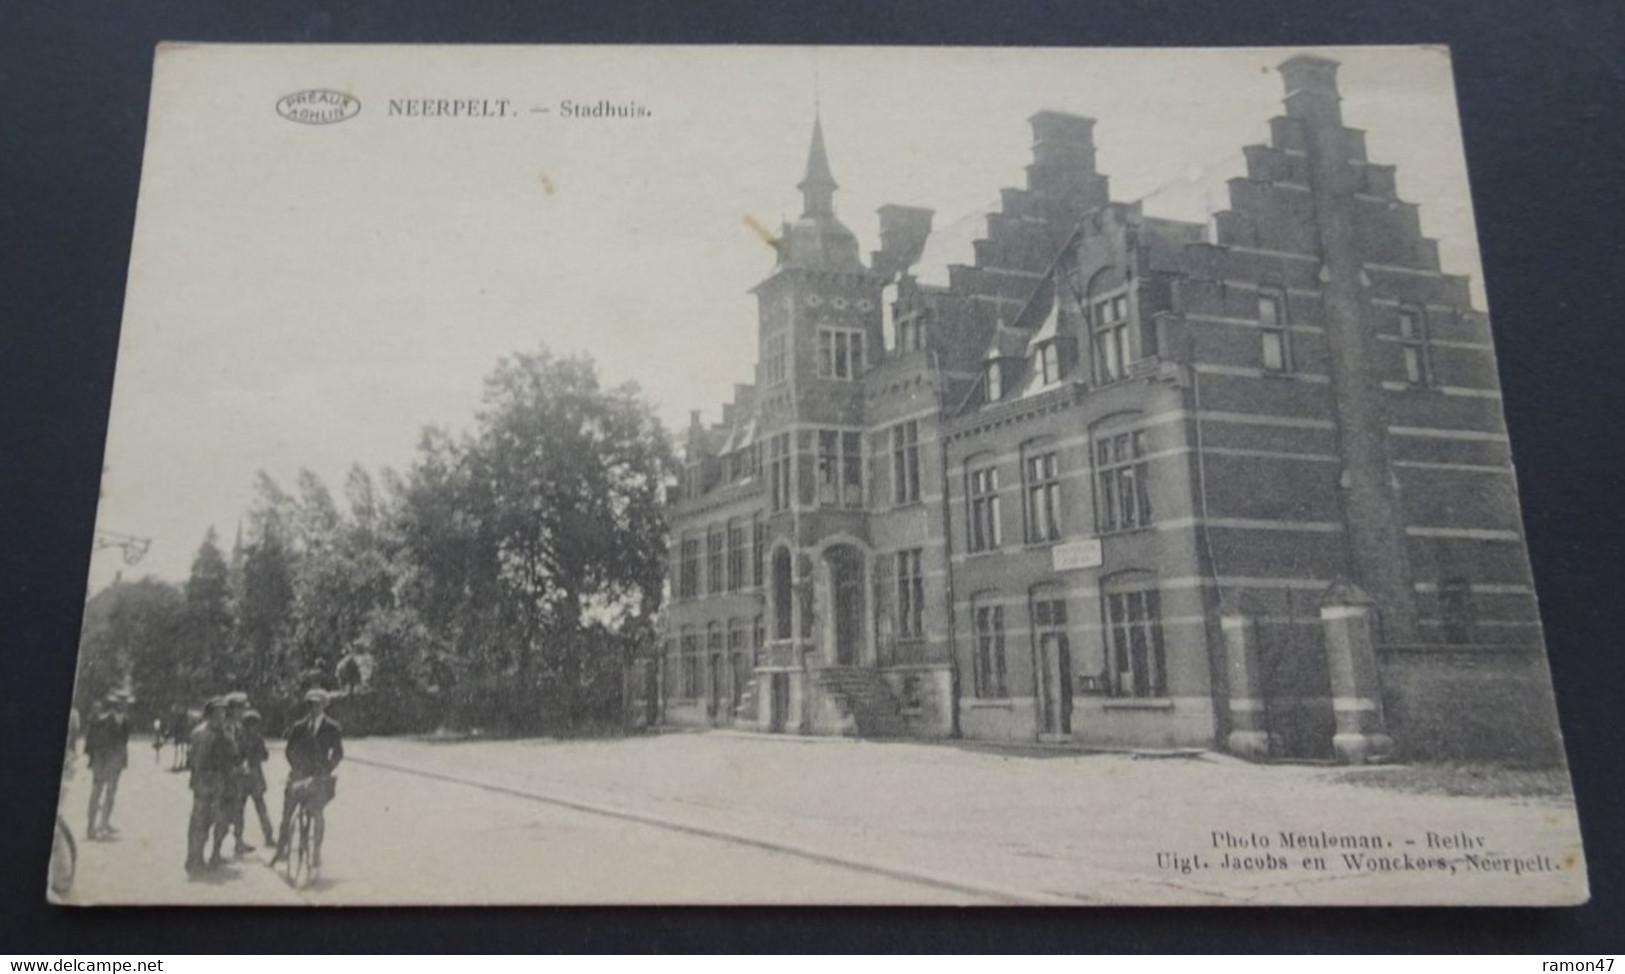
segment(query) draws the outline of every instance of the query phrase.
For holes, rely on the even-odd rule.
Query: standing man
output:
[[[223,819],[214,839],[214,858],[219,860],[221,847],[228,831],[234,836],[234,857],[239,858],[255,849],[242,840],[243,822],[250,775],[248,763],[244,717],[248,709],[249,699],[245,692],[235,691],[225,695],[226,709],[225,730],[231,742],[236,760],[228,777],[227,788],[223,798]]]
[[[253,801],[266,846],[271,847],[275,842],[275,832],[269,816],[265,798],[267,787],[263,766],[269,755],[262,733],[262,717],[257,710],[249,709],[244,714],[243,721],[242,756],[247,769],[246,797]],[[252,847],[245,847],[241,840],[244,813],[240,809],[237,815],[238,850],[252,851]]]
[[[272,861],[273,866],[287,857],[291,838],[290,831],[294,812],[301,802],[311,810],[314,828],[312,864],[319,867],[322,842],[325,830],[324,807],[333,796],[333,771],[343,757],[341,725],[324,715],[329,695],[321,689],[310,689],[304,698],[308,714],[292,726],[288,733],[285,754],[290,766],[284,797],[277,849]]]
[[[127,711],[128,697],[115,690],[96,708],[85,737],[85,748],[93,778],[88,810],[87,837],[92,840],[107,838],[117,834],[110,821],[115,800],[119,778],[128,763],[129,728]]]
[[[204,722],[191,733],[190,787],[194,796],[188,828],[186,870],[189,875],[197,875],[220,862],[205,862],[204,855],[210,832],[221,819],[221,808],[231,770],[237,762],[232,745],[225,731],[225,700],[218,697],[207,702],[204,709]]]

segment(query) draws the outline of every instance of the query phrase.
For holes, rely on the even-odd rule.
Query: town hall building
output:
[[[1050,111],[1032,116],[1032,159],[1022,188],[1005,189],[969,264],[950,266],[947,286],[924,284],[916,274],[934,214],[898,204],[879,209],[881,248],[867,257],[835,211],[836,184],[817,122],[802,182],[803,213],[776,238],[777,264],[760,284],[757,371],[710,424],[693,415],[671,515],[671,597],[663,615],[658,714],[666,724],[745,727],[769,732],[971,739],[1130,749],[1214,748],[1257,759],[1553,755],[1555,719],[1486,315],[1472,307],[1466,277],[1445,273],[1412,205],[1396,196],[1394,167],[1367,159],[1362,131],[1342,125],[1334,61],[1298,55],[1279,66],[1287,94],[1267,144],[1245,147],[1247,176],[1229,181],[1229,206],[1206,225],[1158,219],[1110,198],[1107,176],[1097,172],[1092,119]]]

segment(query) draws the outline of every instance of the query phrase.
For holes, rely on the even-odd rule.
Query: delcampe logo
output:
[[[345,121],[356,116],[361,110],[361,102],[352,95],[329,89],[308,89],[285,95],[276,102],[276,112],[286,120],[309,125],[326,125]]]

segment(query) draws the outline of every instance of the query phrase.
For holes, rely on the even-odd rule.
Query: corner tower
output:
[[[873,665],[875,651],[865,602],[873,580],[865,470],[866,419],[863,377],[882,356],[882,276],[864,264],[856,236],[836,215],[834,178],[820,118],[815,118],[803,175],[797,186],[804,200],[800,217],[784,225],[775,243],[778,258],[771,274],[753,290],[759,302],[758,437],[766,499],[766,649],[761,670],[769,723],[822,728],[832,710],[821,684],[807,675],[817,669]]]

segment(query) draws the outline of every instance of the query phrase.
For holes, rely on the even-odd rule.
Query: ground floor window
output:
[[[684,634],[681,638],[681,696],[694,699],[700,695],[700,667],[698,637],[692,634]]]
[[[976,696],[982,698],[1003,698],[1008,697],[1003,606],[979,604],[972,609],[975,628],[975,649],[974,684]]]
[[[922,549],[903,550],[897,554],[898,632],[900,638],[917,639],[923,636],[924,577],[922,567]]]
[[[1105,598],[1107,614],[1109,648],[1108,659],[1111,695],[1119,697],[1154,698],[1166,696],[1165,656],[1160,620],[1159,594],[1154,588],[1128,588],[1116,591],[1108,590]]]

